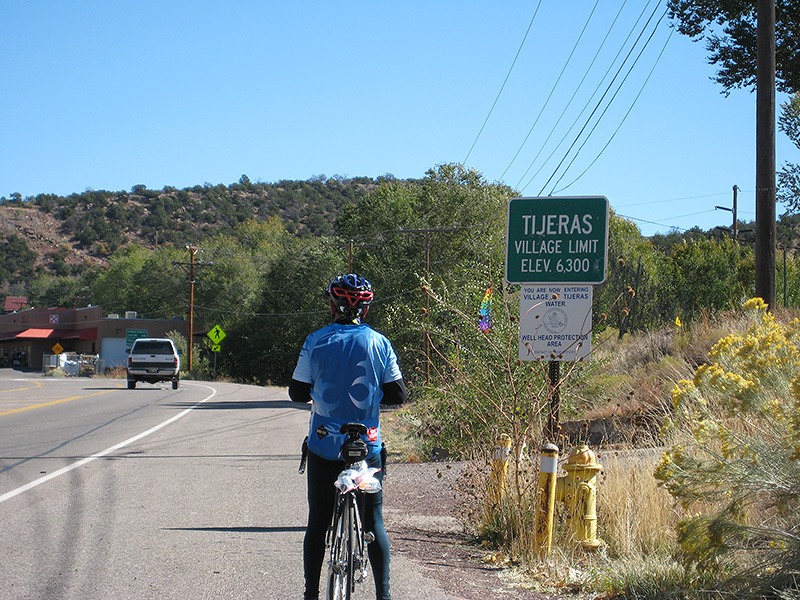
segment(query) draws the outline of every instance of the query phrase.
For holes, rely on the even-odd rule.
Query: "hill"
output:
[[[44,265],[48,256],[59,252],[62,248],[67,248],[66,259],[69,264],[79,264],[87,262],[94,264],[103,264],[105,258],[94,253],[90,249],[86,249],[74,244],[71,233],[64,231],[59,220],[51,214],[46,213],[34,205],[22,206],[0,205],[0,239],[6,239],[10,236],[16,235],[23,240],[29,249],[36,254],[35,265]]]
[[[36,256],[34,265],[47,268],[55,257],[69,265],[105,265],[115,250],[130,243],[151,247],[167,244],[182,246],[189,243],[197,243],[212,235],[229,233],[238,225],[248,220],[280,217],[290,233],[303,237],[333,235],[335,220],[342,208],[377,186],[387,178],[326,178],[322,176],[305,181],[282,181],[275,183],[252,183],[244,174],[238,183],[229,185],[206,185],[182,189],[166,187],[161,190],[150,190],[139,184],[130,191],[115,192],[90,190],[65,196],[42,194],[24,199],[17,194],[0,198],[0,240],[8,241],[10,236],[18,236]]]

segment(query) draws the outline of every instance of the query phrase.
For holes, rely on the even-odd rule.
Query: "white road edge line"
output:
[[[213,391],[210,395],[180,413],[157,425],[141,433],[115,445],[44,476],[20,487],[6,493],[0,496],[0,503],[10,499],[61,475],[102,457],[131,444],[159,430],[176,421],[192,411],[202,404],[212,399],[217,394],[217,390],[205,385],[200,385],[197,387],[205,387]]]

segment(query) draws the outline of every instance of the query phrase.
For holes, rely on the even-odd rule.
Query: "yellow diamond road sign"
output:
[[[226,333],[217,325],[208,332],[207,336],[211,339],[214,344],[218,344],[226,337]]]
[[[63,352],[63,347],[58,343],[57,343],[52,347],[52,351],[57,355]]]

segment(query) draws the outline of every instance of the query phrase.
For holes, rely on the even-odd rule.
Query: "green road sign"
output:
[[[541,197],[537,198],[514,198],[509,201],[506,258],[506,278],[509,283],[524,284],[599,284],[605,282],[607,267],[608,239],[608,200],[604,197]]]
[[[210,338],[214,344],[218,344],[226,337],[226,333],[217,325],[208,332],[207,335]]]
[[[144,329],[126,329],[126,346],[131,347],[136,339],[142,338],[146,338],[148,335],[148,330]]]

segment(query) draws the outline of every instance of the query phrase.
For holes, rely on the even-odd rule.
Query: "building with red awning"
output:
[[[7,366],[42,368],[44,355],[66,352],[88,355],[97,355],[102,369],[126,366],[127,350],[135,337],[166,337],[167,332],[176,331],[187,338],[187,321],[182,316],[171,319],[143,319],[130,310],[123,315],[115,314],[104,315],[102,306],[90,306],[83,308],[29,308],[0,314],[0,367]],[[27,299],[22,299],[26,302],[6,302],[5,306],[27,305]]]

